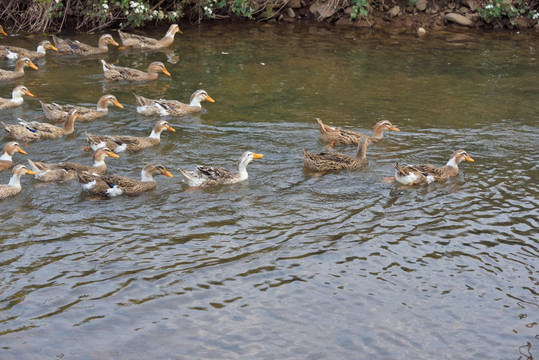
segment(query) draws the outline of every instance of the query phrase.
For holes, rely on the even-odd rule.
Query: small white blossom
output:
[[[102,3],[102,6],[105,10],[109,8],[108,4],[104,3],[103,5]]]
[[[492,9],[495,7],[491,4],[489,4],[485,6],[485,9]]]
[[[153,16],[157,16],[158,15],[158,11],[156,10],[154,10],[152,14]]]
[[[539,18],[539,13],[535,13],[537,14],[534,14],[532,18],[535,20],[538,20]]]

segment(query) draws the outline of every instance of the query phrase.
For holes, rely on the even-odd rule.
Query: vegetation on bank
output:
[[[15,32],[21,31],[30,33],[45,32],[57,32],[67,28],[79,31],[94,32],[110,27],[125,28],[133,28],[157,24],[161,22],[177,22],[182,19],[195,23],[212,19],[251,19],[261,21],[293,21],[304,19],[334,23],[343,18],[349,20],[351,24],[364,20],[370,27],[374,14],[388,21],[403,14],[413,15],[430,9],[429,15],[435,12],[443,14],[449,10],[466,8],[463,15],[480,22],[480,26],[503,27],[539,27],[539,0],[301,0],[1,0],[0,5],[0,22]],[[471,16],[466,15],[469,9]],[[517,23],[520,18],[525,20]]]

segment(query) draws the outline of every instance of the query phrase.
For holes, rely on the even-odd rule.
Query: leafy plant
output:
[[[503,0],[491,0],[481,8],[476,9],[480,15],[486,22],[490,22],[493,20],[499,20],[505,17],[507,17],[512,25],[515,25],[517,20],[520,16],[528,14],[528,16],[534,19],[536,19],[537,10],[532,10],[527,2],[520,0],[516,0],[512,2],[506,2]]]
[[[352,7],[353,11],[350,15],[350,20],[354,20],[360,16],[367,17],[368,13],[368,9],[370,4],[370,0],[352,0]]]

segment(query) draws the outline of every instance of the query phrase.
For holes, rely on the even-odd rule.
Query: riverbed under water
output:
[[[1,112],[0,117],[6,124],[43,115],[38,100],[93,106],[102,94],[113,93],[126,108],[110,107],[109,117],[89,123],[75,123],[75,132],[63,139],[22,144],[30,159],[49,162],[74,161],[89,164],[92,156],[80,149],[86,144],[84,133],[148,135],[156,119],[135,113],[133,92],[151,98],[166,98],[187,102],[193,91],[204,88],[216,103],[205,102],[202,115],[168,119],[177,132],[163,132],[161,145],[138,153],[121,153],[119,159],[108,159],[109,172],[139,178],[140,170],[148,162],[161,161],[175,178],[157,177],[157,188],[136,198],[89,199],[77,182],[62,185],[41,183],[27,175],[22,180],[23,192],[0,203],[0,359],[286,359],[529,359],[539,357],[538,317],[539,93],[538,36],[534,33],[439,32],[420,39],[412,35],[320,26],[255,24],[184,26],[174,45],[174,54],[111,49],[105,56],[82,59],[51,54],[35,62],[40,70],[27,69],[24,79],[0,84],[0,97],[9,97],[15,84],[24,84],[37,96],[16,109]],[[370,134],[375,123],[386,118],[402,131],[386,133],[384,141],[368,148],[368,164],[360,170],[321,175],[304,170],[302,148],[315,153],[327,149],[319,140],[315,117],[338,127]],[[461,162],[459,176],[441,184],[408,188],[380,181],[394,173],[394,162],[445,164],[455,149],[466,149],[475,162]],[[246,149],[265,154],[250,164],[247,183],[186,191],[177,167],[192,169],[198,164],[232,167]],[[99,58],[144,70],[151,61],[163,61],[172,76],[141,84],[104,82]],[[11,36],[0,42],[33,49],[43,36]],[[95,46],[99,35],[72,36]],[[8,183],[10,171],[1,172],[0,183]],[[352,154],[356,149],[344,146],[335,150]],[[13,67],[13,61],[1,60],[0,68]],[[14,163],[25,162],[26,156],[15,154]],[[160,38],[163,31],[147,34]]]

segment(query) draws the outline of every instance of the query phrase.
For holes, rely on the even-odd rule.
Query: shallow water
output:
[[[163,61],[172,75],[147,84],[104,83],[99,58],[81,59],[51,55],[37,61],[39,71],[28,70],[23,80],[0,84],[1,97],[8,97],[15,84],[24,83],[41,101],[93,105],[102,94],[114,93],[126,109],[111,108],[107,119],[75,125],[75,133],[66,138],[22,145],[32,160],[90,162],[90,155],[80,149],[86,144],[84,132],[147,136],[156,120],[135,113],[133,92],[148,97],[188,100],[192,92],[202,87],[216,100],[199,116],[168,119],[178,131],[163,133],[160,146],[107,161],[109,172],[138,177],[143,164],[159,160],[174,174],[174,178],[158,177],[158,188],[135,198],[89,199],[76,182],[62,185],[40,183],[29,176],[23,177],[21,194],[2,201],[0,245],[0,359],[125,359],[274,358],[403,359],[527,359],[539,356],[537,335],[538,197],[539,90],[538,85],[537,36],[533,33],[439,33],[420,40],[411,35],[315,26],[207,25],[196,27],[183,26],[173,48],[180,61],[170,63],[164,53],[111,50],[105,60],[143,69],[152,61]],[[370,133],[377,120],[388,119],[402,131],[386,133],[384,141],[368,148],[368,164],[361,170],[318,176],[303,169],[302,150],[323,151],[327,146],[319,142],[315,117],[338,127]],[[465,148],[476,162],[461,164],[459,176],[441,184],[411,188],[381,182],[381,178],[393,175],[393,162],[444,164],[457,148]],[[246,149],[265,154],[249,165],[250,180],[240,184],[185,192],[177,168],[204,164],[231,167]],[[27,99],[22,107],[0,113],[1,120],[10,123],[43,115],[37,99]],[[29,48],[42,38],[14,36],[0,41]],[[89,43],[97,43],[97,35],[75,37]],[[10,173],[0,172],[0,182],[7,183]],[[341,147],[336,150],[353,154],[354,147]],[[17,153],[15,163],[24,162],[26,157]],[[0,61],[2,69],[13,65],[8,61]]]

